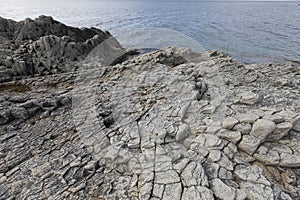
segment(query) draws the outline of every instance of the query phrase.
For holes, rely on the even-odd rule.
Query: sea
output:
[[[280,63],[289,60],[300,61],[300,1],[200,1],[194,0],[184,1],[132,0],[19,0],[0,0],[0,16],[19,21],[28,17],[33,19],[41,15],[51,16],[55,19],[68,25],[80,27],[95,27],[108,31],[118,39],[123,46],[130,48],[137,48],[154,49],[166,46],[189,47],[196,51],[217,50],[228,53],[236,60],[248,63],[262,63],[273,62]]]

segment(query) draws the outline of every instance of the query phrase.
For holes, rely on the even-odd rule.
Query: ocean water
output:
[[[57,20],[72,26],[87,27],[96,27],[109,31],[119,39],[124,46],[132,47],[137,46],[147,48],[152,48],[158,45],[191,46],[199,46],[203,49],[214,49],[223,51],[230,54],[237,60],[249,63],[278,62],[283,62],[287,60],[293,60],[300,61],[300,10],[299,1],[283,2],[261,2],[241,1],[237,2],[211,1],[181,1],[127,0],[33,0],[29,1],[23,0],[0,0],[0,17],[21,20],[27,17],[35,18],[41,15],[51,15]]]

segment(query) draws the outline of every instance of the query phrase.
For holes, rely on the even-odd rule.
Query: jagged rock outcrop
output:
[[[41,16],[34,20],[29,19],[19,22],[0,18],[0,76],[1,74],[0,82],[4,82],[24,76],[45,75],[74,71],[78,69],[78,61],[82,60],[96,47],[103,42],[109,40],[109,44],[120,51],[124,50],[118,42],[111,36],[109,32],[104,32],[95,28],[83,28],[81,29],[68,26],[54,20],[51,17]]]
[[[221,52],[209,51],[202,54],[195,53],[187,49],[166,48],[130,59],[114,66],[86,67],[85,62],[81,69],[72,72],[28,78],[0,84],[0,199],[173,199],[279,199],[298,199],[300,195],[300,103],[299,99],[300,79],[299,67],[289,63],[275,65],[263,64],[248,65],[234,61],[231,57]]]

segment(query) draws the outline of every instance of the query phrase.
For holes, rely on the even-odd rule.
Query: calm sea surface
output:
[[[40,15],[51,15],[57,20],[72,26],[83,26],[87,27],[94,26],[105,30],[109,30],[113,35],[117,35],[123,44],[130,46],[130,39],[135,43],[144,44],[147,49],[151,38],[135,37],[135,34],[140,34],[140,32],[134,32],[130,38],[130,30],[151,27],[145,30],[159,30],[162,28],[178,32],[195,41],[205,49],[215,49],[227,52],[240,61],[251,63],[272,62],[282,62],[285,60],[300,60],[300,9],[299,2],[226,2],[172,1],[134,0],[130,1],[126,0],[121,1],[113,0],[30,0],[32,1],[20,0],[13,1],[7,0],[0,0],[0,17],[9,18],[16,20],[21,20],[27,17],[34,18]],[[161,31],[160,35],[174,43],[178,42],[176,37],[169,37],[168,32]],[[121,37],[126,32],[127,41]]]

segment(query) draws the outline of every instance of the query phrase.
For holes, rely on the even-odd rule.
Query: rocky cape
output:
[[[200,54],[184,48],[176,49],[171,47],[130,58],[125,57],[126,52],[110,34],[97,29],[79,29],[66,26],[48,17],[43,16],[33,20],[27,19],[21,23],[0,18],[0,74],[0,199],[189,199],[251,199],[270,199],[287,200],[300,198],[300,68],[293,63],[275,64],[246,64],[235,61],[228,55],[215,51],[210,51]],[[112,41],[101,45],[106,40]],[[110,51],[115,54],[110,57]]]

